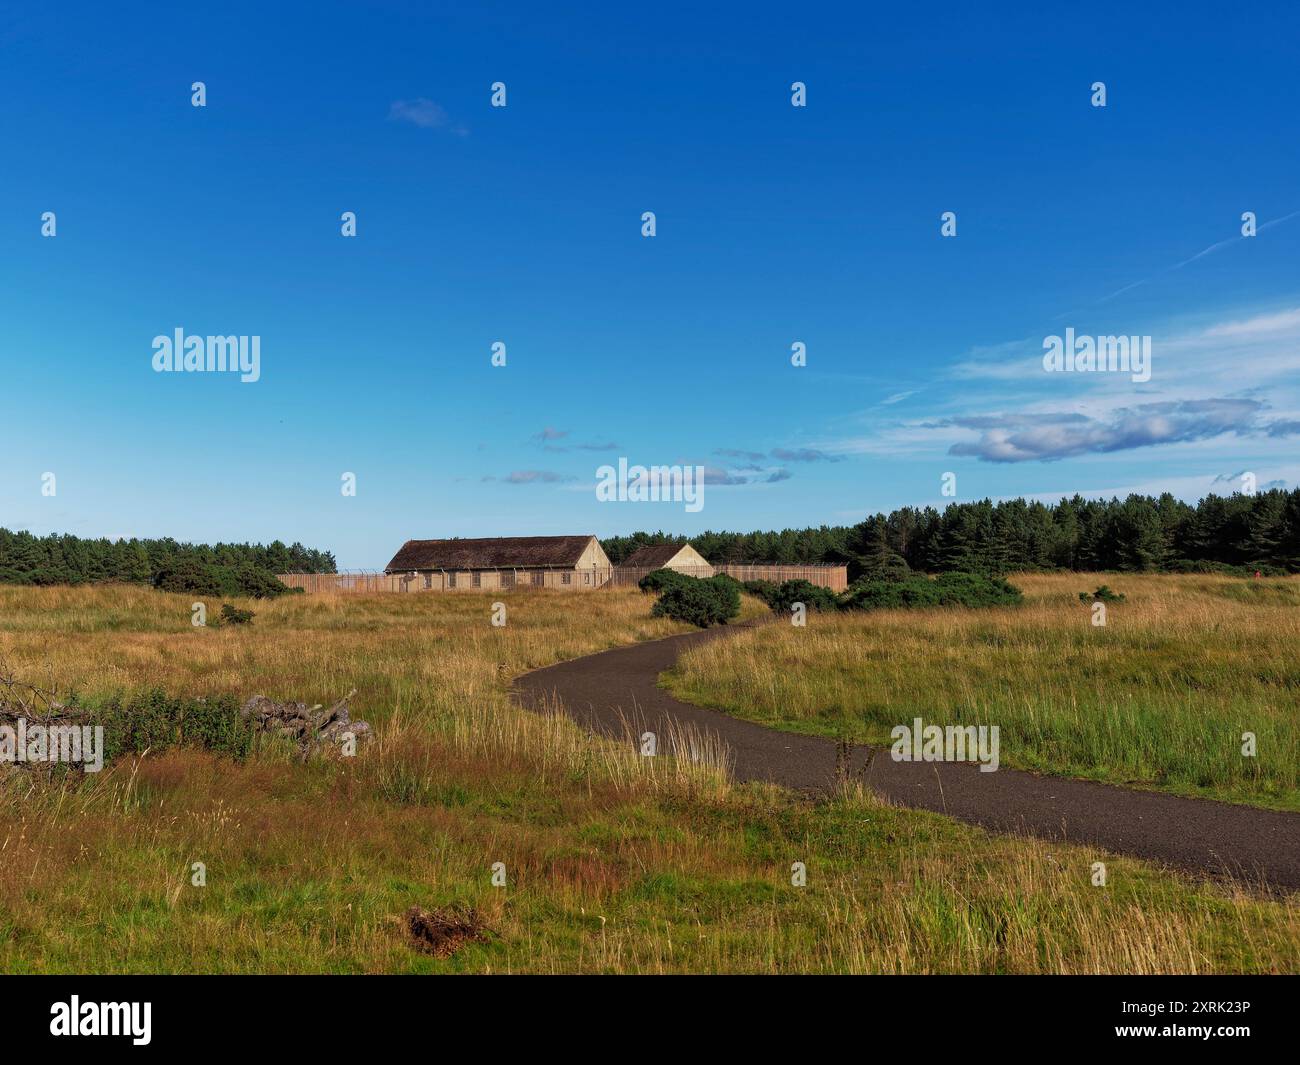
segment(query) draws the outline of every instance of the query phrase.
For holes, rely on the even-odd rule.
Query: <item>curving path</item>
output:
[[[1151,859],[1202,874],[1234,877],[1281,890],[1300,890],[1300,814],[1259,809],[1002,768],[985,774],[971,764],[894,762],[882,749],[859,747],[853,750],[849,768],[880,794],[900,804],[939,812],[990,830],[1093,845],[1110,851]],[[836,781],[836,745],[832,740],[777,731],[715,711],[682,703],[657,686],[658,676],[673,665],[680,651],[743,627],[733,626],[686,634],[595,654],[524,674],[514,682],[514,695],[524,705],[538,710],[558,700],[568,714],[594,731],[621,739],[628,735],[626,722],[632,722],[637,735],[648,729],[663,737],[682,725],[723,740],[730,750],[736,779],[767,781],[813,794],[827,791]]]

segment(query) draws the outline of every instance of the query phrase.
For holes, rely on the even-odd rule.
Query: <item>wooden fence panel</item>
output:
[[[763,580],[779,583],[790,580],[805,580],[812,584],[839,592],[848,589],[847,567],[833,565],[764,564],[743,564],[725,563],[717,565],[715,569],[740,581]]]
[[[716,566],[672,568],[689,576],[708,578],[717,573],[725,573],[740,581],[761,580],[776,582],[799,579],[839,592],[847,588],[847,571],[845,566],[723,563]],[[390,575],[372,572],[346,573],[328,574],[281,573],[278,580],[290,587],[302,588],[310,594],[404,592],[426,591],[424,579],[406,574]],[[661,567],[638,567],[616,566],[609,573],[608,582],[602,580],[606,572],[602,569],[594,573],[597,585],[634,586],[649,573]],[[581,577],[575,575],[572,585],[558,585],[547,579],[546,585],[575,590],[591,590],[593,586],[581,584]],[[530,586],[530,579],[517,582],[519,586]],[[498,580],[491,587],[504,587]]]
[[[660,566],[616,566],[612,569],[610,584],[617,586],[636,586],[640,580],[650,573],[665,568]],[[715,571],[713,566],[673,566],[672,569],[685,575],[703,579],[713,576]]]
[[[724,573],[740,581],[765,580],[777,583],[799,579],[839,592],[845,590],[848,584],[846,567],[829,565],[745,564],[724,563],[706,567],[674,566],[670,568],[689,576],[706,578],[718,573]],[[616,586],[635,585],[649,573],[661,567],[639,567],[615,566],[610,583]]]
[[[360,593],[393,592],[416,590],[415,583],[402,576],[390,576],[380,573],[358,573],[310,574],[295,573],[278,575],[278,579],[287,586],[294,588],[303,588],[308,594],[333,593]]]

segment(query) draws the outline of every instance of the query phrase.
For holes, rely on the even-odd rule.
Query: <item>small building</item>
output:
[[[595,535],[555,536],[464,538],[407,541],[385,568],[385,574],[400,578],[410,590],[455,590],[506,589],[521,586],[590,590],[608,583],[612,566]]]
[[[661,569],[670,569],[693,576],[705,578],[714,576],[714,568],[689,544],[664,544],[641,547],[620,563],[620,568],[650,571]]]

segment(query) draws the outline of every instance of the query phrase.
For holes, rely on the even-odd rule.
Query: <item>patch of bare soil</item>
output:
[[[450,957],[468,942],[487,942],[493,935],[474,908],[447,907],[433,910],[412,906],[406,914],[405,925],[409,939],[415,950],[441,958]]]

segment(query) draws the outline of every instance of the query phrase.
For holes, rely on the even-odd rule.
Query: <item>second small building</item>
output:
[[[688,543],[684,544],[666,544],[646,546],[638,549],[620,563],[620,569],[653,571],[660,569],[670,569],[692,576],[705,578],[714,576],[714,569],[702,555]]]

